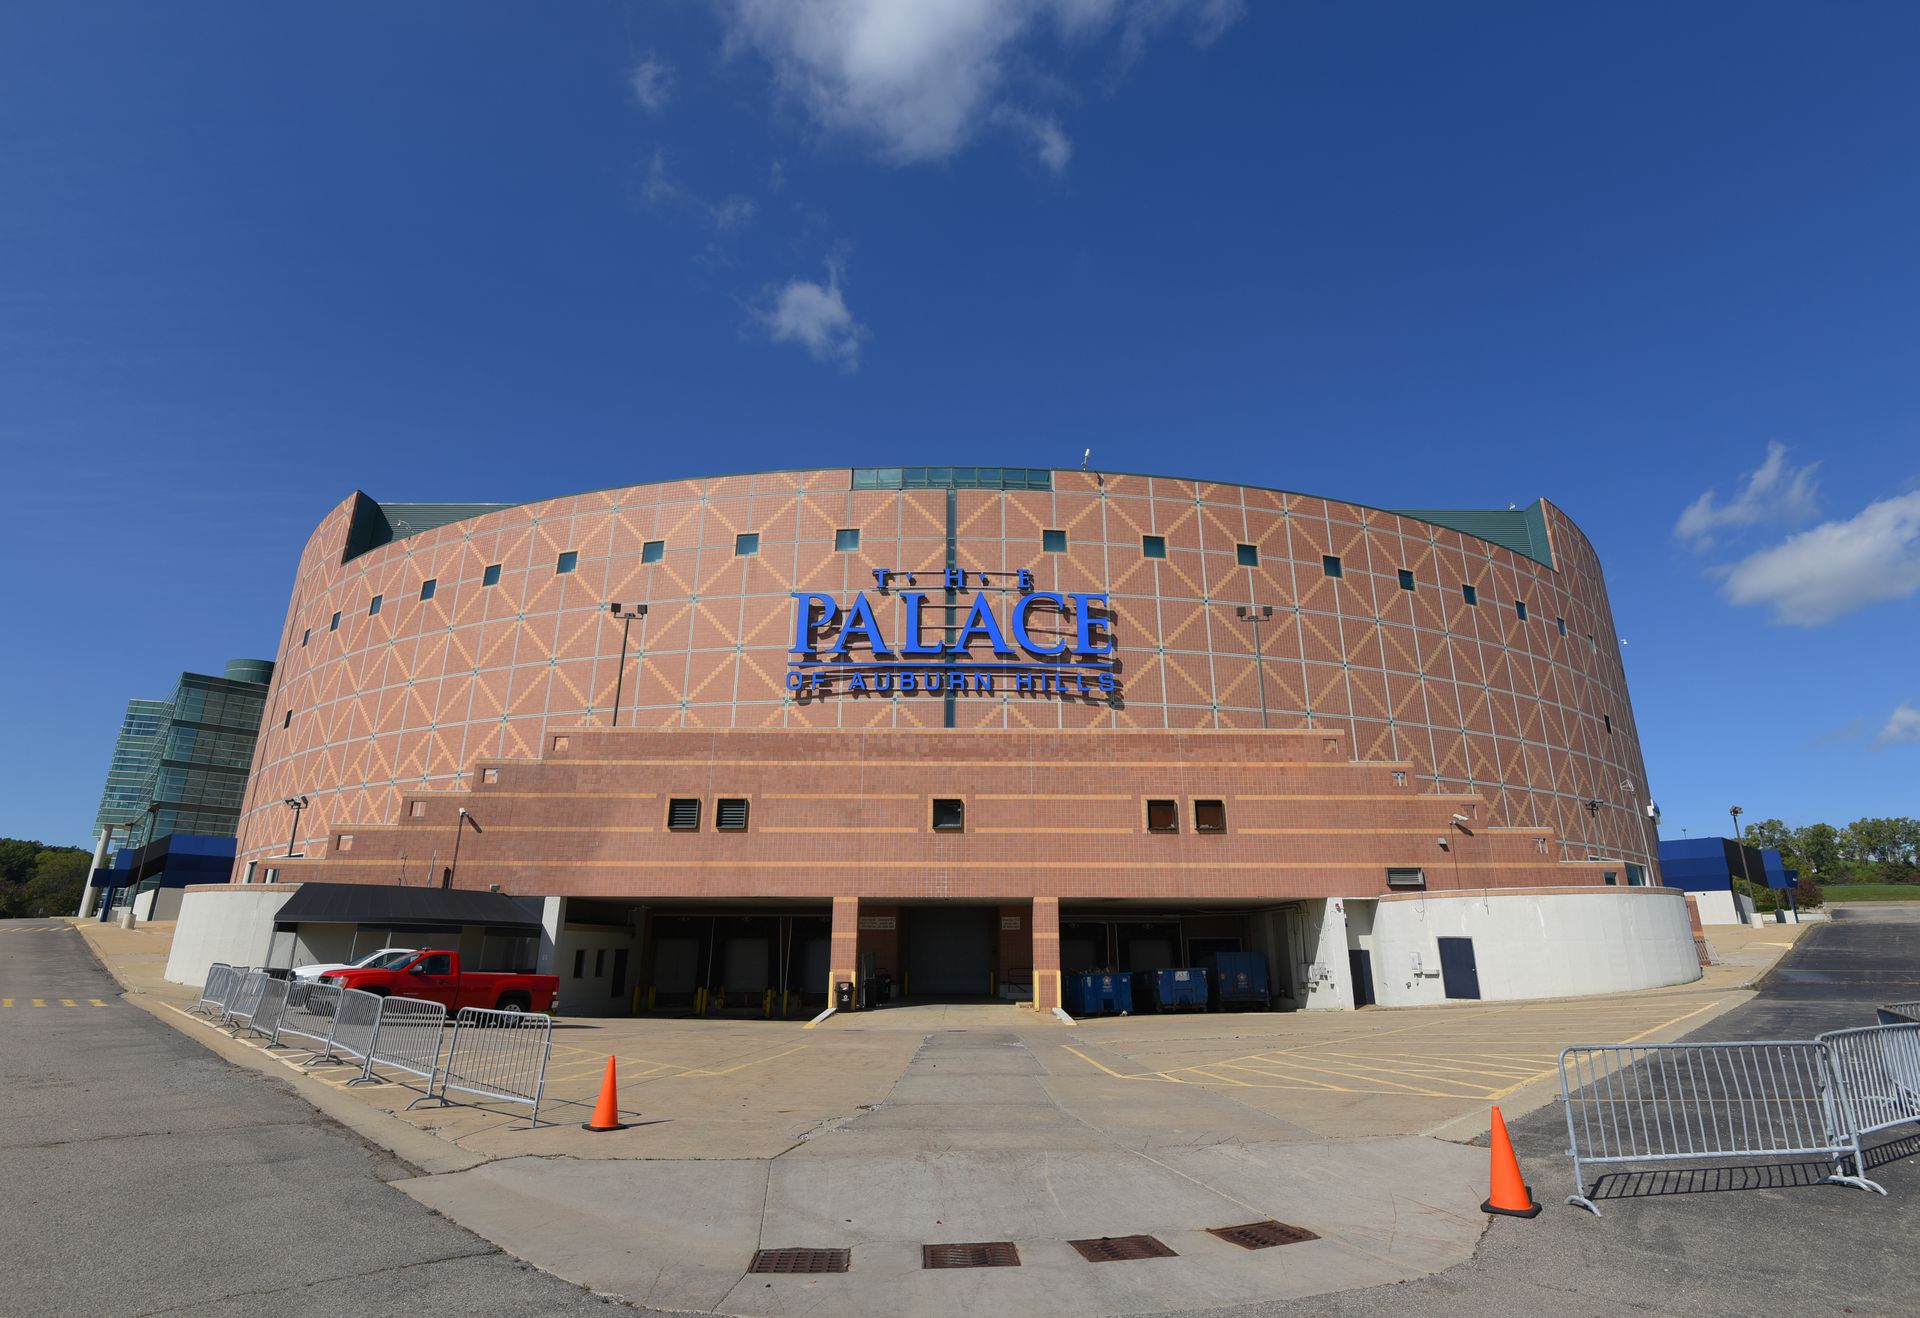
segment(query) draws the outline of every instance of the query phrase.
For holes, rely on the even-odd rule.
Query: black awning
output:
[[[526,905],[505,894],[468,890],[310,882],[304,882],[274,917],[277,923],[323,922],[381,925],[393,928],[473,926],[537,934],[542,925]]]

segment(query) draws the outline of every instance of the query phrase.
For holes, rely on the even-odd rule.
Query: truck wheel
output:
[[[502,997],[498,1002],[497,1009],[503,1012],[519,1015],[526,1012],[529,1007],[529,1001],[524,995],[510,994]]]

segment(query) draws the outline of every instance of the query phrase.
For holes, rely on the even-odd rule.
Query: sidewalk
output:
[[[399,1187],[530,1262],[592,1289],[661,1308],[771,1315],[804,1305],[845,1314],[933,1312],[975,1307],[1066,1315],[1140,1313],[1313,1294],[1416,1277],[1467,1259],[1484,1228],[1486,1152],[1460,1142],[1483,1135],[1491,1101],[1513,1116],[1557,1094],[1553,1057],[1561,1043],[1675,1038],[1752,997],[1742,986],[1773,964],[1805,927],[1715,930],[1710,940],[1723,960],[1694,985],[1596,999],[1282,1015],[1110,1018],[1067,1026],[1003,1004],[896,1008],[829,1020],[816,1029],[760,1020],[603,1020],[567,1022],[557,1031],[546,1116],[557,1124],[527,1131],[524,1109],[404,1107],[419,1094],[394,1083],[347,1090],[185,1015],[195,993],[160,980],[171,928],[87,925],[82,931],[134,1000],[234,1061],[289,1080],[327,1112],[430,1173]],[[744,1273],[756,1248],[853,1248],[856,1268],[845,1275],[787,1276]],[[920,1269],[921,1244],[1012,1240],[1022,1266],[955,1272]],[[1178,1256],[1109,1266],[1085,1263],[1067,1241],[1138,1233],[1157,1235]],[[1205,1232],[1270,1217],[1312,1230],[1318,1240],[1246,1252]],[[608,1056],[618,1058],[626,1132],[595,1134],[580,1129]]]

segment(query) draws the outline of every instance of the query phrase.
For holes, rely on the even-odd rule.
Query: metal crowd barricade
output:
[[[1863,1176],[1858,1140],[1834,1094],[1827,1049],[1817,1041],[1746,1042],[1577,1046],[1561,1050],[1559,1067],[1576,1191],[1567,1201],[1600,1214],[1589,1193],[1586,1169],[1594,1165],[1665,1163],[1719,1159],[1822,1156],[1833,1160],[1833,1170],[1825,1180],[1885,1192]],[[1854,1159],[1855,1174],[1844,1173],[1847,1159]]]
[[[1877,1009],[1879,1024],[1886,1025],[1912,1023],[1920,1023],[1920,1002],[1904,1002],[1883,1005]]]
[[[544,1014],[508,1012],[470,1007],[459,1010],[446,1060],[439,1070],[437,1094],[430,1080],[428,1095],[409,1103],[409,1108],[430,1100],[449,1107],[449,1089],[484,1098],[531,1105],[530,1129],[538,1128],[545,1076],[552,1048],[552,1018]]]
[[[231,1025],[242,1029],[251,1020],[271,979],[264,971],[249,970],[239,979],[226,1002],[218,1023],[223,1027]]]
[[[1865,1165],[1860,1144],[1861,1137],[1903,1125],[1920,1123],[1920,1023],[1902,1023],[1834,1031],[1817,1036],[1817,1042],[1826,1050],[1841,1113],[1852,1136],[1856,1170],[1864,1177]]]
[[[376,1064],[416,1075],[428,1082],[429,1093],[439,1059],[447,1008],[441,1003],[405,997],[391,997],[381,1000],[373,1034],[366,1053],[362,1074],[347,1084],[375,1083],[383,1079],[374,1072]]]
[[[293,980],[289,986],[287,999],[268,1046],[280,1046],[283,1039],[294,1037],[310,1040],[324,1050],[332,1032],[333,1022],[343,991],[339,986],[310,980]]]
[[[271,1040],[287,1000],[289,982],[283,978],[269,977],[262,989],[244,1027],[260,1037]]]
[[[334,1013],[328,1035],[320,1051],[305,1064],[342,1064],[348,1058],[364,1061],[371,1051],[378,1025],[382,1000],[378,995],[360,990],[344,989]]]
[[[228,963],[214,963],[209,969],[203,990],[190,1012],[198,1014],[213,1014],[212,1009],[223,1007],[235,969]]]

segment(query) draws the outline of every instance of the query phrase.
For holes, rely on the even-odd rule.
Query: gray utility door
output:
[[[1472,939],[1465,937],[1439,937],[1438,941],[1444,994],[1449,999],[1480,999],[1481,994]]]
[[[986,996],[989,992],[989,978],[992,971],[995,909],[981,907],[912,907],[901,912],[907,923],[906,970],[910,978],[907,990],[914,996]]]

